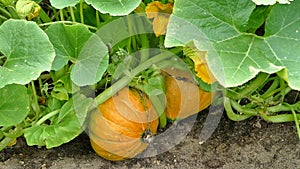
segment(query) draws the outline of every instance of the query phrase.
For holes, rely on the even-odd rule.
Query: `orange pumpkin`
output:
[[[121,90],[114,96],[105,102],[98,106],[97,110],[92,112],[90,116],[89,129],[89,135],[92,147],[98,155],[108,160],[117,161],[128,158],[132,158],[143,151],[148,145],[148,138],[157,133],[158,123],[158,117],[148,98],[140,92],[133,89],[125,88]]]
[[[169,120],[173,121],[183,119],[187,117],[197,113],[206,108],[210,105],[214,96],[214,93],[203,91],[197,84],[189,72],[177,69],[168,68],[164,70],[166,89],[166,94],[167,104],[165,110],[166,115]]]

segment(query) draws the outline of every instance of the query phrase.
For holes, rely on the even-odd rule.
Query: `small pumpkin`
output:
[[[190,73],[186,71],[173,68],[168,68],[164,70],[164,75],[166,87],[166,96],[167,102],[165,110],[166,116],[169,120],[174,121],[182,119],[197,113],[206,108],[210,105],[214,97],[214,93],[205,91],[200,88],[195,81]]]
[[[133,157],[145,150],[149,143],[149,136],[156,134],[158,126],[158,117],[148,98],[141,92],[135,89],[123,88],[114,96],[98,106],[98,109],[92,112],[90,116],[89,129],[89,135],[92,147],[98,155],[108,160],[117,161]]]

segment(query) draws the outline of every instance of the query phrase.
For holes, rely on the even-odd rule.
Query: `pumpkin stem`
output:
[[[146,143],[148,143],[152,142],[154,134],[152,132],[149,128],[147,128],[142,135],[142,141]]]

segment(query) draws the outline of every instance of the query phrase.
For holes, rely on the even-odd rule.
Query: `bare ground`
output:
[[[44,148],[32,147],[28,147],[22,139],[18,139],[18,144],[14,147],[3,150],[0,154],[0,169],[82,169],[105,169],[109,168],[116,169],[138,168],[161,169],[189,168],[193,169],[210,168],[248,168],[278,168],[293,169],[300,168],[300,143],[296,133],[295,123],[273,124],[262,121],[258,118],[254,118],[241,122],[235,122],[228,120],[225,114],[222,119],[213,135],[203,144],[199,145],[199,134],[208,113],[199,114],[196,122],[193,127],[191,132],[177,145],[168,151],[153,157],[145,158],[139,158],[116,162],[107,161],[96,155],[90,145],[88,137],[85,133],[81,135],[72,141],[59,147],[48,150]]]

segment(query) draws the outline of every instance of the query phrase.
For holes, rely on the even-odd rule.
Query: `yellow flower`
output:
[[[184,47],[184,54],[192,59],[194,63],[194,67],[196,74],[199,78],[206,83],[211,84],[215,82],[216,82],[216,80],[214,76],[211,72],[206,62],[206,51],[201,51],[193,44],[189,44]]]
[[[162,4],[162,3],[158,1],[153,1],[155,2],[148,3],[146,8],[145,10],[148,18],[152,19],[153,17],[153,28],[154,32],[157,37],[166,33],[166,30],[168,23],[171,12],[172,14],[173,8],[173,4],[170,3],[166,4]]]

